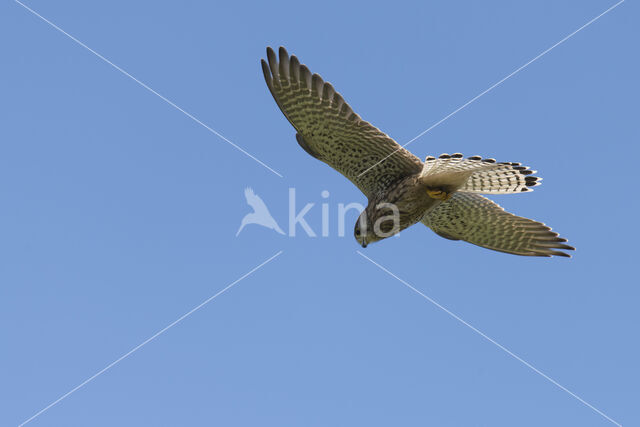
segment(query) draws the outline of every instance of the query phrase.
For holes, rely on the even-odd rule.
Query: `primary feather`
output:
[[[335,90],[317,74],[312,74],[305,65],[301,65],[295,56],[290,57],[284,48],[280,47],[278,55],[270,48],[266,49],[268,62],[262,60],[262,67],[266,83],[280,109],[298,133],[298,142],[311,155],[326,163],[349,179],[368,197],[385,190],[394,182],[404,177],[420,172],[422,165],[420,159],[402,147],[394,140],[369,123],[361,119]],[[376,166],[375,170],[362,174],[369,168],[388,156],[385,161]]]
[[[476,194],[466,193],[455,193],[450,200],[442,203],[429,212],[423,217],[422,222],[440,236],[454,240],[461,240],[493,250],[519,255],[548,257],[552,255],[570,257],[560,250],[573,250],[574,248],[566,244],[566,239],[561,238],[543,223],[538,222],[506,212],[503,208],[485,197]]]

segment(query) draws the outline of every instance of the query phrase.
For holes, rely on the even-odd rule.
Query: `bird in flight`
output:
[[[272,216],[263,200],[250,188],[246,188],[244,194],[248,205],[253,208],[253,212],[249,213],[243,217],[241,224],[236,234],[236,238],[247,224],[256,224],[273,230],[280,234],[285,235],[284,231],[280,228],[275,220]]]
[[[267,51],[267,61],[261,60],[265,81],[278,106],[296,131],[296,141],[307,153],[341,173],[360,189],[368,199],[368,205],[355,223],[354,237],[362,247],[395,234],[416,223],[421,222],[442,237],[452,240],[462,240],[492,250],[526,256],[571,256],[562,250],[575,250],[545,224],[509,213],[481,194],[512,194],[531,191],[540,181],[527,166],[512,162],[498,162],[494,159],[477,156],[465,157],[460,153],[429,156],[423,162],[383,132],[360,118],[330,84],[301,64],[296,56],[291,56],[280,46],[278,54],[269,47]]]

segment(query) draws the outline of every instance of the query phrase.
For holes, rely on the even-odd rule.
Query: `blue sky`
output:
[[[347,216],[347,237],[336,236],[337,203],[366,202],[364,197],[348,180],[299,149],[292,129],[267,91],[259,65],[266,46],[283,46],[334,85],[359,114],[403,144],[614,4],[608,1],[474,2],[395,2],[373,6],[370,2],[227,2],[100,2],[34,0],[24,3],[280,173],[280,178],[11,0],[0,3],[0,37],[4,62],[0,72],[0,200],[0,425],[18,425],[275,254],[282,254],[30,422],[35,426],[187,425],[264,426],[513,426],[563,425],[602,426],[614,424],[357,254],[351,231],[357,213]],[[578,248],[572,259],[533,259],[506,255],[443,239],[419,224],[362,252],[622,425],[639,425],[638,309],[636,160],[638,156],[638,4],[627,1],[410,145],[417,156],[459,151],[526,163],[545,179],[534,193],[493,198],[509,211],[546,222]],[[287,226],[289,188],[295,188],[299,205],[316,203],[305,218],[319,233],[322,202],[329,203],[331,236],[310,238],[299,228],[295,239],[252,224],[234,237],[243,216],[250,211],[242,192],[249,185],[262,197],[283,229]]]

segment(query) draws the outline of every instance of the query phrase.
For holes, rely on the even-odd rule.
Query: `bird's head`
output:
[[[400,231],[400,216],[399,211],[396,205],[391,203],[381,203],[375,204],[370,203],[364,211],[360,215],[354,227],[354,236],[357,242],[364,248],[371,243],[379,241],[396,234]]]

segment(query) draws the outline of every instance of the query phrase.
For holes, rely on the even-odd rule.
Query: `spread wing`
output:
[[[454,194],[449,201],[443,202],[425,215],[421,221],[439,235],[452,240],[463,240],[489,249],[518,255],[531,256],[570,256],[557,249],[573,250],[574,248],[564,243],[566,239],[561,238],[548,227],[541,223],[509,213],[492,201],[482,196],[476,194],[459,192]]]
[[[305,65],[301,65],[295,56],[290,57],[284,48],[280,47],[278,57],[271,48],[267,48],[268,63],[262,59],[262,67],[267,85],[279,107],[298,133],[295,138],[305,151],[340,172],[358,187],[367,197],[387,189],[389,185],[401,178],[420,172],[422,168],[421,160],[404,149],[390,137],[359,117],[329,83],[325,83],[318,74],[312,74]],[[366,173],[362,173],[387,156],[391,156]]]

